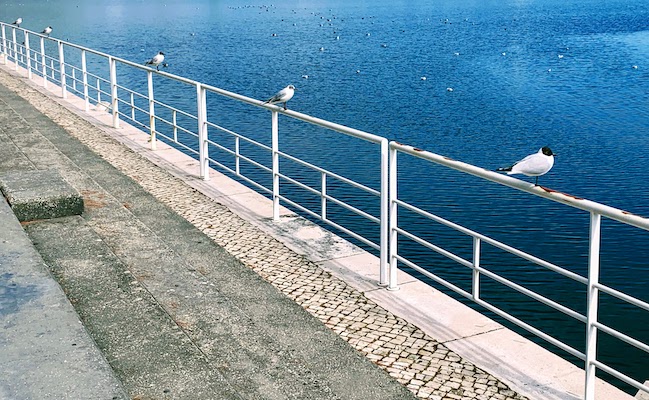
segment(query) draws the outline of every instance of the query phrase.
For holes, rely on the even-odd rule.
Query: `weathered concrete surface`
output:
[[[4,198],[0,197],[0,399],[95,399],[99,400],[128,398],[103,356],[85,330],[72,306],[59,286],[50,275],[41,257],[36,251]]]
[[[69,184],[62,177],[56,170],[15,170],[0,174],[0,191],[6,198],[19,221],[29,221],[41,219],[57,218],[66,216],[79,215],[83,212],[83,200],[80,194]]]

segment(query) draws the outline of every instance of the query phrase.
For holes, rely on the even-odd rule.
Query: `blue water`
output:
[[[9,22],[22,15],[25,27],[38,31],[50,24],[58,37],[140,63],[161,50],[165,52],[170,72],[262,100],[291,82],[299,88],[290,108],[490,169],[505,166],[547,144],[559,155],[553,170],[539,179],[542,185],[649,217],[649,194],[645,183],[649,162],[649,3],[643,0],[371,1],[286,1],[270,4],[229,1],[113,1],[107,2],[33,1],[26,4],[6,3],[0,11],[0,19]],[[400,197],[479,232],[485,233],[585,276],[588,246],[588,214],[526,195],[412,159],[400,157]],[[601,281],[648,302],[649,233],[606,220],[603,224]],[[282,148],[361,181],[372,181],[377,160],[374,151],[367,153],[367,144],[316,130],[306,130],[281,118]],[[482,265],[585,313],[585,290],[580,286],[485,245]],[[582,349],[585,335],[582,325],[485,280],[481,295],[537,327]],[[600,319],[649,344],[649,315],[603,295]],[[599,355],[604,361],[641,381],[649,378],[647,355],[602,334]],[[399,222],[413,231],[470,259],[471,240],[403,211]],[[403,239],[399,248],[411,259],[466,289],[470,288],[470,272]],[[230,128],[267,142],[267,116],[248,115],[235,108],[223,112],[222,120]],[[195,109],[193,94],[162,85],[168,96]],[[118,79],[137,81],[126,73]],[[213,112],[226,109],[212,103]]]

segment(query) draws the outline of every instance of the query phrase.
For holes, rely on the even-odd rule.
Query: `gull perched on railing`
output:
[[[502,171],[507,172],[508,175],[515,174],[523,174],[527,176],[532,176],[536,177],[535,186],[538,186],[538,177],[547,173],[554,166],[554,157],[556,156],[548,146],[541,148],[538,152],[527,156],[521,160],[506,168],[498,168],[497,171]]]
[[[20,17],[16,19],[12,24],[13,25],[17,25],[15,26],[20,27],[20,25],[23,21],[24,20]]]
[[[53,29],[51,26],[49,26],[45,28],[41,33],[47,36],[49,36],[51,33]]]
[[[159,65],[163,63],[165,57],[163,52],[161,51],[149,60],[145,62],[145,65],[150,65],[155,66],[158,71],[159,71]],[[163,66],[167,66],[165,65],[163,64]]]
[[[293,97],[296,89],[293,85],[289,85],[278,92],[273,96],[269,99],[263,103],[276,104],[283,104],[285,111],[287,107],[286,103]]]

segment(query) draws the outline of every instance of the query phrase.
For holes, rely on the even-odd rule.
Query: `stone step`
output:
[[[19,221],[27,221],[56,218],[82,214],[84,207],[83,199],[79,192],[75,189],[55,170],[17,170],[0,173],[0,190],[5,197]]]

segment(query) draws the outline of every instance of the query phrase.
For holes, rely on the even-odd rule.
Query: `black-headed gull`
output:
[[[286,103],[293,97],[296,89],[293,85],[289,85],[278,92],[273,96],[269,99],[263,103],[276,104],[283,104],[285,111],[287,107]]]
[[[49,36],[51,33],[53,29],[51,26],[49,26],[45,28],[41,33],[47,36]]]
[[[20,25],[23,21],[24,20],[20,17],[16,19],[12,24],[12,25],[16,25],[16,26],[20,27]]]
[[[159,71],[159,67],[163,62],[165,57],[163,52],[161,51],[149,60],[145,62],[145,65],[150,65],[155,66],[158,71]]]
[[[511,166],[504,168],[498,168],[497,171],[503,171],[510,175],[513,174],[523,174],[527,176],[532,176],[536,177],[535,186],[538,186],[538,177],[547,173],[554,166],[554,157],[556,156],[548,146],[540,148],[538,152],[530,155],[515,163]]]

